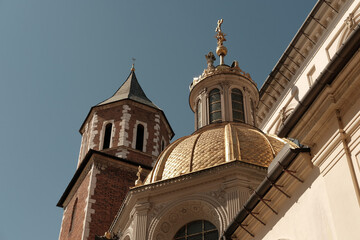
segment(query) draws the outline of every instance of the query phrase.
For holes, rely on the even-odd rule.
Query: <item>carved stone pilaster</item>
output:
[[[228,214],[228,220],[231,221],[237,214],[245,203],[249,196],[250,195],[248,189],[240,185],[243,185],[243,181],[239,179],[233,179],[229,181],[228,180],[225,184],[226,198],[226,203]]]
[[[135,223],[135,227],[133,227],[137,230],[135,232],[135,236],[134,240],[146,240],[147,238],[147,225],[148,213],[150,209],[150,203],[146,202],[144,203],[140,203],[136,205],[135,206],[135,211],[134,215]]]

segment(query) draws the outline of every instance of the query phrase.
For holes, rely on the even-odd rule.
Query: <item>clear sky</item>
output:
[[[260,88],[266,78],[315,4],[316,0],[229,0],[225,1],[203,0],[164,1],[147,0],[0,0],[0,102],[1,106],[0,129],[0,240],[13,239],[27,239],[46,240],[58,238],[63,210],[55,206],[75,171],[81,138],[78,131],[90,108],[111,96],[126,79],[130,71],[132,57],[136,58],[136,75],[147,96],[164,111],[176,134],[175,139],[192,133],[194,126],[194,117],[188,105],[189,85],[194,77],[200,75],[206,66],[205,54],[216,49],[215,28],[218,19],[223,18],[222,31],[228,35],[225,45],[229,50],[224,63],[231,64],[233,60],[238,60],[240,66],[245,72],[249,72]]]

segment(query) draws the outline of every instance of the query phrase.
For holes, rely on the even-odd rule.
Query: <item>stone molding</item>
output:
[[[148,239],[153,240],[162,240],[171,239],[182,226],[189,222],[203,219],[212,222],[217,228],[219,232],[223,231],[227,223],[227,214],[223,206],[213,198],[206,195],[193,195],[169,204],[161,210],[157,217],[153,219],[149,226],[148,233]]]

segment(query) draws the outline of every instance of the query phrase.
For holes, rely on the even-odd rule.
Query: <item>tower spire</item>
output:
[[[226,41],[226,37],[225,39],[226,34],[223,33],[221,29],[221,26],[223,22],[223,19],[219,19],[221,20],[218,20],[216,29],[214,31],[218,33],[215,35],[215,37],[217,40],[217,46],[216,53],[220,58],[220,65],[223,65],[224,63],[224,57],[225,57],[227,53],[227,49],[223,44],[224,41]]]

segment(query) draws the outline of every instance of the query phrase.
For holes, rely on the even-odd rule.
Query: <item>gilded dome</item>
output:
[[[247,124],[231,122],[224,122],[222,123],[212,124],[204,127],[195,132],[191,135],[180,138],[168,146],[160,155],[153,169],[145,180],[145,184],[152,183],[158,181],[173,178],[185,174],[198,171],[228,162],[233,161],[239,161],[263,167],[268,167],[270,163],[285,144],[288,143],[295,146],[292,142],[272,135],[268,135],[256,128]]]

